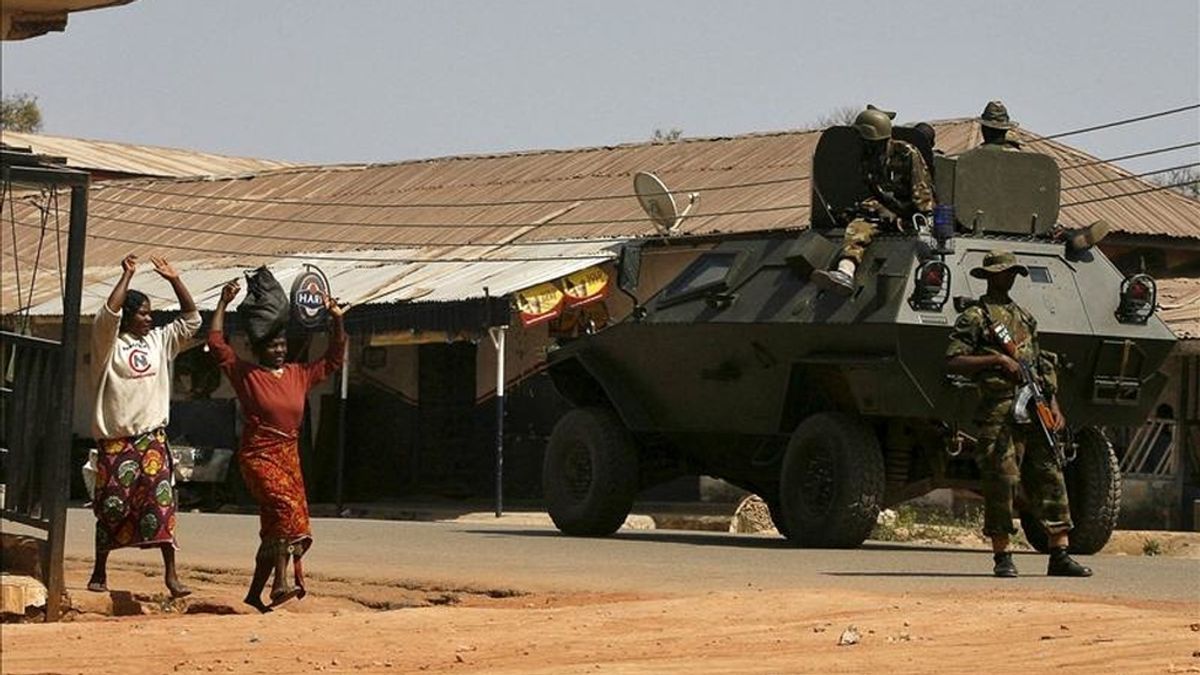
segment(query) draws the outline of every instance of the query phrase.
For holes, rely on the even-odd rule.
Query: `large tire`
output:
[[[768,499],[764,498],[774,526],[782,537],[789,538],[789,531],[786,519],[778,496]]]
[[[782,466],[780,500],[788,539],[801,547],[854,548],[866,540],[875,525],[881,507],[885,486],[884,460],[876,435],[860,419],[840,413],[817,413],[804,420],[791,436]]]
[[[1065,467],[1064,473],[1073,525],[1070,535],[1069,552],[1076,554],[1094,554],[1105,546],[1117,524],[1121,499],[1121,480],[1118,461],[1110,443],[1101,430],[1093,427],[1084,427],[1074,436],[1078,446],[1076,459]],[[1023,511],[1020,516],[1022,529],[1026,538],[1035,550],[1045,553],[1049,550],[1048,536],[1037,520],[1028,512]]]
[[[630,512],[638,487],[638,453],[636,445],[616,414],[606,408],[578,408],[570,411],[558,421],[551,434],[543,463],[543,489],[549,514],[557,528],[565,534],[576,536],[606,536],[618,530]]]

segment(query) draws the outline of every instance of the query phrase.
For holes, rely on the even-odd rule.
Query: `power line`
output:
[[[490,242],[442,243],[430,241],[389,241],[373,240],[321,239],[321,243],[371,246],[401,246],[418,247],[439,246],[472,247],[544,246],[558,244],[573,244],[597,242],[618,238],[604,237],[506,242],[504,241]],[[137,220],[106,215],[93,212],[88,217],[112,222],[177,232],[185,232],[219,236],[227,236],[251,239],[309,242],[313,241],[313,236],[293,236],[263,233],[231,232]],[[339,223],[347,227],[359,225],[355,223]],[[447,226],[448,231],[454,226]]]
[[[159,248],[242,257],[278,258],[312,260],[316,259],[337,262],[387,263],[428,263],[433,264],[456,263],[491,263],[560,261],[611,260],[615,255],[599,253],[591,255],[561,256],[535,256],[500,258],[457,257],[451,258],[388,258],[327,255],[321,252],[312,251],[301,253],[260,252],[200,247],[138,240],[88,233],[87,238],[136,245],[149,245]],[[36,225],[14,220],[11,224],[28,229],[40,229]],[[448,247],[456,246],[448,243]]]
[[[1054,139],[1120,126],[1175,114],[1191,110],[1200,109],[1200,103],[1170,109],[1111,122],[1057,133],[1039,137],[1026,143],[1032,144]]]
[[[1108,195],[1101,197],[1065,203],[1060,206],[1061,209],[1082,205],[1118,199],[1180,187],[1200,183],[1200,179],[1190,179],[1187,180],[1159,185],[1139,190],[1124,193],[1116,195]]]
[[[344,227],[432,229],[487,229],[525,227],[533,228],[552,227],[573,227],[618,224],[639,223],[646,221],[646,217],[617,218],[571,221],[549,221],[542,223],[400,223],[394,222],[378,223],[329,220],[302,220],[273,216],[225,213],[156,205],[126,202],[93,196],[92,200],[112,205],[176,213],[184,215],[300,225]],[[1200,142],[1192,142],[1104,159],[1096,159],[1060,166],[1062,171],[1087,167],[1120,160],[1154,155],[1197,146]],[[720,217],[728,215],[747,215],[757,213],[808,208],[809,203],[777,207],[764,207],[716,212],[708,214],[696,214],[692,217]],[[92,213],[97,217],[128,224],[152,227],[165,227],[160,225],[98,213]],[[1131,177],[1120,177],[1064,188],[1064,191],[1125,180]],[[1147,172],[1136,175],[1141,176],[1198,165],[1193,163],[1159,171]],[[759,181],[758,184],[773,182],[789,182],[795,179],[789,178],[776,181]],[[176,229],[198,231],[191,228],[172,226]],[[289,240],[306,241],[301,238],[284,238]],[[411,245],[424,245],[429,242],[419,242]],[[372,242],[344,242],[368,244]],[[394,245],[407,245],[396,241]]]
[[[185,215],[265,222],[284,223],[294,225],[377,228],[438,229],[486,229],[526,227],[535,228],[589,226],[628,223],[643,223],[648,221],[647,216],[624,218],[610,218],[574,221],[563,221],[491,223],[410,223],[388,222],[382,223],[300,219],[272,216],[232,214],[118,201],[92,197],[93,201],[133,208],[163,211]],[[810,207],[808,203],[773,207],[762,207],[734,210],[691,214],[690,218],[714,217],[783,211]],[[100,217],[107,217],[102,214],[91,214]]]
[[[1060,166],[1060,170],[1064,170],[1076,169],[1099,164],[1108,163],[1158,154],[1159,154],[1192,147],[1200,146],[1200,141],[1192,142],[1124,155],[1112,157],[1105,159],[1093,159],[1074,164],[1067,164]]]
[[[443,246],[470,247],[497,247],[504,246],[527,247],[577,244],[601,240],[597,238],[576,238],[530,241],[485,241],[479,244],[472,240],[465,243],[436,243],[436,241],[385,241],[361,239],[323,239],[324,244],[363,246],[407,246],[412,247]],[[104,221],[124,223],[128,225],[161,229],[168,231],[210,234],[220,237],[247,237],[246,233],[211,231],[200,228],[130,219],[123,217],[103,214],[94,212],[91,216]],[[1094,181],[1090,183],[1066,187],[1063,192],[1138,178],[1147,175],[1172,171],[1179,169],[1200,166],[1200,161],[1154,171],[1123,177]],[[718,217],[729,215],[741,215],[760,210],[773,210],[806,208],[809,204],[798,204],[791,207],[778,207],[759,209],[746,209],[734,211],[717,211],[707,216]],[[291,237],[293,235],[260,233],[251,236],[259,239],[281,241],[302,241],[302,243],[311,243],[312,237]],[[383,223],[328,222],[315,225],[335,225],[344,227],[367,226],[383,226]],[[265,219],[272,221],[285,222],[295,225],[299,222],[286,219]],[[622,219],[602,222],[621,222],[625,220],[633,220],[639,222],[645,219]],[[511,227],[537,227],[514,223]],[[266,216],[257,216],[254,220],[264,220]],[[121,239],[114,239],[134,243],[139,241]],[[187,251],[193,249],[202,250],[196,247],[188,247]],[[242,217],[232,215],[220,214],[229,217]],[[441,226],[447,228],[461,226]]]
[[[199,194],[122,185],[112,188],[203,200],[224,201],[239,203],[321,207],[381,208],[437,208],[470,207],[483,208],[497,206],[590,202],[634,198],[635,194],[608,195],[553,199],[502,200],[481,202],[389,204],[254,198]],[[108,204],[192,215],[231,218],[269,222],[334,226],[435,228],[440,229],[450,227],[488,229],[498,227],[529,226],[517,223],[485,224],[467,223],[350,223],[343,221],[299,220],[267,216],[242,215],[156,205],[133,203],[94,196],[90,200]],[[1191,142],[1128,154],[1061,165],[1063,171],[1164,153],[1199,146],[1200,142]],[[701,191],[708,192],[797,182],[810,179],[809,175],[688,189],[672,190],[674,194]],[[545,223],[553,226],[599,225],[611,223],[641,222],[643,218],[566,221]],[[759,209],[727,213],[741,215],[763,211]],[[777,207],[776,210],[807,207],[807,204],[794,207]]]
[[[571,256],[531,256],[496,259],[463,257],[445,258],[385,258],[332,255],[320,255],[319,259],[334,262],[394,263],[412,264],[417,263],[439,264],[454,263],[491,263],[538,262],[572,260],[578,261],[591,260],[600,261],[613,259],[613,254],[597,254],[593,255]],[[153,246],[167,249],[232,256],[313,260],[319,252],[291,253],[267,252],[255,252],[154,242]],[[1194,184],[1200,180],[1187,180],[1131,192],[1066,203],[1059,208],[1066,208],[1124,198]],[[149,242],[89,233],[87,237],[92,239],[137,245],[144,245]],[[15,219],[10,220],[10,226],[39,230],[39,226],[19,221]]]
[[[389,204],[369,202],[365,203],[274,198],[254,198],[201,194],[149,188],[132,185],[112,185],[105,188],[136,191],[167,196],[256,204],[268,204],[309,207],[344,207],[390,209],[443,208],[482,208],[524,205],[549,205],[577,202],[594,202],[637,198],[637,193],[628,193],[556,198],[450,202],[424,202]],[[672,194],[686,194],[692,192],[708,192],[774,185],[809,180],[810,174],[780,178],[695,188],[683,188],[671,190]]]
[[[1106,184],[1141,178],[1146,176],[1182,170],[1195,167],[1200,166],[1200,162],[1193,162],[1155,170],[1132,174],[1065,187],[1060,191],[1064,192]]]

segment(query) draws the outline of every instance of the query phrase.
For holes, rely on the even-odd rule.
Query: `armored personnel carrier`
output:
[[[550,516],[564,534],[606,536],[621,526],[638,491],[688,473],[716,476],[763,497],[780,532],[800,547],[856,547],[868,537],[881,510],[942,487],[979,490],[972,419],[978,395],[972,384],[947,377],[944,352],[959,307],[985,292],[984,282],[967,274],[993,248],[1011,249],[1031,273],[1019,280],[1011,295],[1037,318],[1042,346],[1059,354],[1059,400],[1071,428],[1073,459],[1065,467],[1074,525],[1072,551],[1094,553],[1106,543],[1116,522],[1121,490],[1117,460],[1102,427],[1141,424],[1166,382],[1158,370],[1173,345],[1174,336],[1154,314],[1156,284],[1146,275],[1125,276],[1095,247],[1058,229],[1060,170],[1050,156],[976,148],[954,158],[934,156],[923,135],[899,126],[893,135],[915,144],[932,162],[942,225],[934,235],[919,222],[911,232],[880,236],[868,249],[850,297],[824,291],[809,281],[812,271],[833,265],[842,239],[837,214],[869,194],[858,168],[861,141],[849,126],[824,131],[814,155],[812,227],[797,236],[729,240],[704,253],[621,323],[563,344],[549,355],[550,372],[558,391],[575,406],[556,424],[545,454],[543,483]],[[636,295],[638,249],[626,248],[620,264],[621,288]],[[1022,523],[1030,543],[1044,551],[1047,537],[1028,516]]]

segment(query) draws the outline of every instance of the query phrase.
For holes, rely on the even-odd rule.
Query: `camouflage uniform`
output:
[[[1021,148],[1021,144],[1019,141],[1005,137],[990,139],[983,141],[978,148],[1013,151],[1019,151]]]
[[[1028,508],[1049,534],[1069,531],[1072,527],[1064,478],[1052,452],[1032,424],[1017,424],[1012,415],[1016,386],[997,371],[984,371],[975,376],[982,396],[975,418],[979,426],[977,460],[980,468],[985,506],[984,534],[990,536],[1015,534],[1013,502],[1017,487],[1022,485]],[[980,355],[1000,352],[1000,346],[992,334],[989,321],[1006,325],[1017,346],[1017,359],[1025,363],[1037,364],[1035,374],[1048,397],[1058,389],[1054,355],[1040,350],[1037,343],[1036,320],[1026,311],[1011,301],[1006,304],[995,303],[985,297],[962,313],[956,321],[946,353],[947,358],[965,355]]]
[[[867,184],[893,194],[899,202],[912,201],[914,212],[895,214],[876,197],[870,197],[859,203],[856,217],[846,225],[841,256],[861,265],[865,249],[880,231],[879,221],[893,226],[899,217],[907,221],[916,212],[931,212],[934,206],[932,183],[924,161],[917,149],[905,141],[889,140],[886,161],[881,173],[876,165],[864,162],[863,171]]]

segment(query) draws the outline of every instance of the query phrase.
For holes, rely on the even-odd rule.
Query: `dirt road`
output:
[[[1200,617],[1193,602],[1112,600],[1025,592],[881,593],[834,589],[766,589],[752,585],[737,591],[706,592],[699,578],[694,593],[526,593],[510,588],[428,587],[315,576],[310,597],[262,616],[240,605],[244,575],[212,569],[187,570],[196,595],[182,601],[166,601],[155,565],[120,561],[110,573],[111,596],[89,594],[81,588],[87,577],[87,561],[75,560],[67,570],[74,601],[84,611],[57,625],[3,625],[0,660],[3,673],[278,673],[282,672],[695,673],[865,672],[916,673],[1003,672],[1018,669],[1032,672],[1109,673],[1200,672]],[[118,613],[151,612],[111,619],[85,612],[111,612],[114,604]],[[838,645],[850,629],[860,636],[856,644]]]

